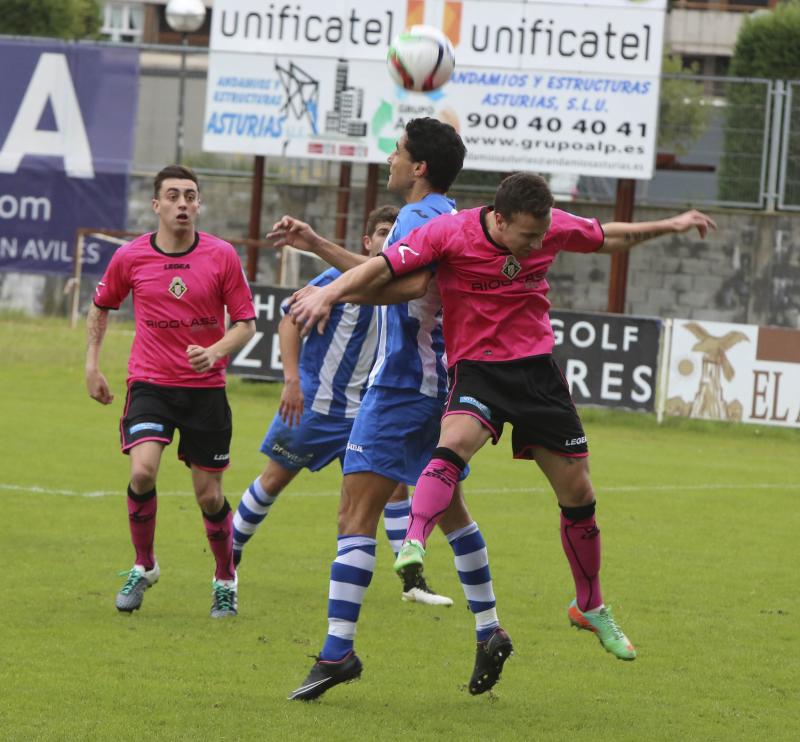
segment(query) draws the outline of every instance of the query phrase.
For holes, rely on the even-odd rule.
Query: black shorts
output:
[[[120,422],[120,432],[122,451],[126,454],[134,446],[145,441],[156,441],[169,445],[172,441],[175,429],[181,433],[177,456],[189,466],[194,465],[204,470],[221,471],[228,467],[232,427],[232,417],[224,388],[166,387],[135,381],[128,389],[124,412]]]
[[[450,389],[443,416],[454,414],[468,414],[477,418],[491,433],[494,445],[500,439],[505,421],[513,425],[512,446],[514,458],[534,459],[536,447],[541,447],[563,456],[584,457],[588,455],[587,441],[579,416],[571,399],[567,383],[551,355],[541,355],[518,360],[503,362],[459,361],[449,371]]]

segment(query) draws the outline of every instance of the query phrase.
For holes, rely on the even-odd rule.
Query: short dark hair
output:
[[[446,193],[463,167],[466,149],[457,131],[450,125],[428,116],[409,120],[405,127],[407,139],[406,147],[413,162],[427,162],[427,171],[426,178],[434,190],[441,193]]]
[[[533,173],[517,172],[506,177],[500,184],[495,194],[494,209],[508,221],[512,220],[514,214],[521,213],[529,214],[537,218],[545,218],[554,204],[554,199],[547,182],[542,176]]]
[[[166,179],[187,179],[193,181],[199,190],[199,183],[196,174],[189,168],[179,165],[169,165],[156,174],[154,181],[154,198],[158,199],[161,186]]]
[[[371,237],[375,231],[378,224],[385,223],[393,224],[395,221],[399,212],[398,208],[392,205],[383,205],[372,210],[367,217],[365,229],[365,235]]]

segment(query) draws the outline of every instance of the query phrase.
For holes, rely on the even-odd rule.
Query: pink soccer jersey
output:
[[[542,248],[519,261],[505,248],[494,242],[489,235],[485,220],[490,207],[481,207],[439,217],[412,232],[383,252],[394,275],[399,276],[434,263],[443,304],[443,328],[449,366],[463,359],[482,361],[508,361],[552,352],[554,339],[548,313],[550,306],[546,273],[559,251],[594,252],[604,244],[603,230],[597,220],[579,217],[553,208],[551,226],[545,236]]]
[[[164,253],[156,246],[155,234],[145,234],[117,250],[96,290],[94,304],[100,308],[116,310],[129,293],[133,291],[135,326],[135,334],[128,365],[128,384],[140,381],[166,386],[195,387],[224,387],[227,358],[220,359],[210,371],[200,374],[193,370],[185,352],[189,345],[209,346],[223,337],[225,330],[225,306],[232,321],[244,321],[256,318],[252,295],[236,251],[230,244],[207,233],[198,232],[195,242],[188,251],[177,254]]]

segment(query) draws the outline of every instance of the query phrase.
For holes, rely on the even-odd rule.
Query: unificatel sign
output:
[[[658,408],[659,416],[667,415],[736,422],[744,422],[793,427],[800,427],[800,330],[691,320],[673,319],[667,321],[661,372],[663,392],[660,396]]]
[[[409,117],[434,116],[457,127],[468,149],[466,168],[482,170],[522,169],[631,178],[650,178],[653,173],[666,0],[563,0],[559,2],[525,2],[521,0],[309,0],[293,3],[265,3],[260,0],[227,0],[213,13],[203,146],[205,150],[372,162],[384,162]],[[392,83],[384,63],[391,39],[405,28],[422,22],[442,29],[454,44],[457,66],[449,83],[434,93],[409,93]]]

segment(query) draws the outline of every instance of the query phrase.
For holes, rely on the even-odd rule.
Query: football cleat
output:
[[[422,566],[425,554],[425,550],[423,546],[419,541],[414,540],[410,540],[403,543],[392,568],[402,576],[406,568],[415,565]]]
[[[329,689],[341,683],[350,682],[360,678],[362,671],[362,663],[355,653],[351,650],[344,658],[338,661],[324,661],[319,656],[302,684],[288,696],[288,700],[297,700],[310,701],[316,699]]]
[[[583,613],[578,607],[575,599],[568,607],[568,616],[571,624],[577,628],[590,631],[596,634],[601,644],[606,650],[621,660],[632,661],[637,657],[635,648],[616,623],[609,607],[603,607],[600,611]]]
[[[127,576],[126,582],[117,594],[115,604],[118,611],[130,613],[140,608],[143,601],[143,595],[146,590],[157,582],[160,576],[160,569],[156,561],[152,569],[148,570],[142,565],[135,564],[130,570],[118,574]]]
[[[229,616],[237,616],[238,610],[237,581],[225,581],[213,579],[212,582],[212,605],[210,615],[213,618],[221,618]]]
[[[489,639],[477,644],[475,664],[469,684],[469,692],[473,695],[479,695],[491,689],[499,680],[505,662],[513,653],[513,647],[510,637],[502,628],[497,627]]]
[[[428,605],[453,606],[453,600],[449,597],[437,594],[427,583],[422,572],[422,565],[412,565],[403,569],[401,576],[403,583],[402,600],[409,602],[415,602]]]

